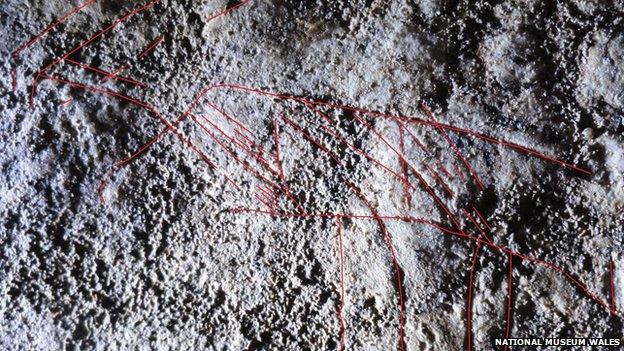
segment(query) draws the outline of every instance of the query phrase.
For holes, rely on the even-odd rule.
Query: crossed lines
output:
[[[87,92],[127,102],[148,112],[163,124],[161,131],[127,157],[116,162],[105,176],[98,188],[99,201],[105,202],[104,193],[111,175],[146,152],[163,137],[171,133],[227,182],[236,191],[244,194],[245,190],[234,177],[216,163],[204,146],[209,144],[242,169],[244,173],[257,181],[252,195],[261,207],[255,208],[245,207],[229,208],[232,213],[283,218],[334,220],[337,229],[340,275],[340,302],[338,309],[340,350],[345,349],[348,335],[348,327],[344,318],[347,296],[344,273],[345,256],[349,254],[343,244],[345,218],[376,222],[389,254],[397,293],[398,349],[405,350],[405,302],[403,269],[387,222],[395,221],[419,224],[459,239],[466,240],[474,245],[466,289],[466,326],[465,345],[468,350],[473,350],[472,304],[475,278],[481,252],[486,249],[506,255],[508,270],[507,300],[505,304],[505,337],[510,337],[513,318],[513,258],[545,267],[558,273],[589,298],[612,314],[616,314],[613,262],[609,263],[609,302],[591,290],[573,274],[561,267],[526,253],[518,252],[498,243],[496,229],[475,204],[457,209],[453,201],[461,190],[475,189],[480,192],[488,186],[450,136],[470,137],[493,145],[499,145],[586,176],[592,176],[590,171],[530,147],[493,137],[480,132],[440,122],[428,105],[420,103],[421,115],[407,116],[385,113],[347,105],[284,94],[231,83],[213,84],[199,93],[185,111],[171,122],[154,107],[138,99],[114,90],[70,80],[50,72],[63,61],[101,76],[100,82],[113,81],[138,87],[146,87],[144,83],[121,75],[129,65],[123,64],[109,72],[77,61],[71,57],[134,16],[157,5],[160,0],[153,0],[131,11],[39,70],[32,82],[29,101],[34,107],[38,83],[46,80]],[[367,208],[369,213],[321,212],[305,206],[291,186],[293,176],[285,171],[282,135],[286,132],[298,137],[297,141],[317,150],[336,173],[342,187]],[[442,221],[412,216],[408,213],[388,214],[380,213],[361,185],[346,177],[341,170],[349,168],[335,150],[337,146],[358,157],[366,164],[375,168],[403,187],[403,202],[411,205],[416,193],[425,196],[441,215]],[[271,117],[272,142],[267,146],[244,120],[207,99],[217,92],[240,94],[296,106],[304,111],[294,116],[287,108]],[[339,128],[337,117],[329,112],[341,112],[395,158],[399,168],[380,159]],[[97,1],[90,0],[72,10],[13,52],[14,56],[20,55],[59,25]],[[197,127],[203,145],[199,145],[181,130],[181,123],[190,123]],[[134,58],[143,59],[166,39],[161,34]],[[397,139],[375,125],[378,119],[395,125]],[[247,0],[208,17],[207,22],[223,16],[252,1]],[[416,135],[427,128],[437,143],[430,146]],[[443,150],[446,145],[445,158],[432,153],[433,146]],[[421,160],[408,156],[410,150],[418,150]],[[303,113],[314,122],[301,124]],[[73,102],[71,98],[60,103],[64,106]],[[16,73],[13,69],[14,90],[16,86]]]

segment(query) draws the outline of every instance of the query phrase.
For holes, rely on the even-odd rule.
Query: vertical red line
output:
[[[341,298],[340,305],[338,311],[341,331],[340,340],[340,351],[344,351],[345,347],[346,330],[344,316],[345,297],[344,278],[344,252],[343,247],[342,224],[342,218],[339,216],[336,217],[338,228],[339,252],[340,278]]]
[[[399,159],[402,170],[403,175],[404,193],[404,198],[407,205],[410,205],[411,201],[411,193],[409,189],[410,187],[409,179],[408,174],[408,168],[407,164],[404,159],[400,158]],[[399,132],[399,136],[400,150],[401,154],[405,155],[404,128],[402,124],[398,122]]]
[[[396,273],[396,279],[399,301],[399,351],[405,351],[404,329],[405,319],[403,289],[403,285],[401,275],[402,270],[398,260],[396,250],[393,243],[384,221],[379,215],[379,214],[372,204],[356,185],[343,178],[343,180],[365,204],[369,209],[374,218],[377,222],[388,247]]]
[[[431,196],[435,202],[439,205],[458,229],[460,229],[459,223],[458,223],[456,217],[452,215],[448,209],[441,201],[433,191],[429,185],[426,181],[414,166],[409,163],[405,157],[397,150],[395,146],[386,140],[382,133],[379,133],[376,129],[363,119],[356,114],[352,115],[363,125],[370,130],[386,145],[399,157],[404,160],[410,169],[419,180],[425,189]],[[399,175],[399,177],[403,177]]]
[[[472,314],[472,294],[473,290],[474,278],[475,273],[479,254],[481,245],[478,241],[473,252],[473,257],[471,269],[469,275],[468,287],[467,308],[467,351],[473,351],[473,338],[471,318]]]
[[[508,291],[507,308],[506,327],[505,338],[510,338],[511,331],[512,315],[512,295],[513,273],[513,255],[510,251],[508,254],[508,265],[509,269],[508,276]],[[509,349],[507,344],[504,349],[506,351]]]
[[[17,88],[17,73],[16,68],[13,68],[11,73],[12,81],[12,86],[13,92],[15,92]]]
[[[610,277],[610,289],[611,309],[611,314],[613,315],[617,315],[617,311],[615,299],[615,287],[614,270],[614,266],[613,261],[610,261],[609,265]]]

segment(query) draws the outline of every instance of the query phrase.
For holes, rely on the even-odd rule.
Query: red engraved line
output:
[[[401,278],[401,269],[396,256],[395,249],[384,222],[379,216],[376,210],[368,200],[356,186],[344,178],[343,180],[367,206],[375,218],[379,225],[389,250],[391,254],[393,263],[396,273],[397,287],[399,298],[399,346],[400,350],[404,350],[404,307]],[[281,114],[281,117],[301,134],[309,141],[326,153],[336,162],[339,167],[343,166],[342,161],[329,150],[323,146],[305,131],[297,124]]]
[[[384,221],[379,216],[379,214],[375,208],[357,186],[346,179],[343,180],[365,204],[369,209],[377,222],[379,226],[390,253],[395,271],[396,282],[399,300],[399,350],[405,350],[404,329],[404,323],[405,319],[404,314],[404,309],[403,286],[401,276],[401,272],[402,270],[398,260],[395,248]]]
[[[216,130],[228,140],[236,145],[240,148],[248,155],[255,159],[261,164],[270,172],[276,176],[279,172],[275,170],[268,164],[268,162],[252,152],[248,147],[239,144],[238,140],[228,134],[220,128],[215,124],[206,118],[205,116],[201,115],[200,118],[207,123]],[[193,118],[197,118],[194,115],[190,114]]]
[[[238,184],[237,184],[230,178],[226,175],[224,173],[224,176],[226,180],[229,183],[234,186],[237,190],[242,191],[242,190]]]
[[[276,184],[272,182],[241,160],[224,145],[215,138],[202,124],[198,122],[194,115],[189,112],[189,116],[217,143],[241,164],[245,167],[245,169],[253,174],[258,178],[268,183],[272,186],[281,190],[283,190],[284,194],[288,197],[299,210],[303,211],[303,207],[299,203],[289,189],[284,179],[280,178],[283,184],[281,188]],[[279,176],[279,172],[274,170],[261,156],[251,153],[251,151],[243,147],[242,146],[243,151],[255,159],[271,173]],[[201,118],[222,134],[227,139],[237,145],[239,145],[234,138],[230,136],[215,124],[211,122],[202,115]],[[222,115],[227,116],[229,120],[236,120],[235,118],[231,117],[224,112],[219,110]],[[210,104],[211,108],[217,108],[211,105]]]
[[[417,223],[433,227],[447,234],[473,240],[478,240],[478,238],[461,232],[456,231],[429,220],[422,218],[412,216],[400,215],[367,215],[343,213],[281,213],[276,215],[277,217],[286,218],[334,218],[338,217],[343,218],[360,219],[375,220],[379,219],[386,220],[392,220],[410,223]],[[270,214],[261,210],[246,208],[234,208],[229,211],[235,213],[243,213]]]
[[[421,184],[434,200],[446,214],[450,220],[454,223],[457,229],[461,228],[457,220],[450,211],[442,202],[425,179],[422,176],[418,170],[406,159],[402,153],[398,152],[396,148],[380,133],[376,129],[363,119],[356,114],[353,114],[357,120],[364,125],[370,130],[399,157],[406,163],[412,172],[416,175],[419,180]]]
[[[262,196],[262,194],[257,193],[253,196],[262,203],[268,208],[272,211],[273,211],[273,206],[268,199],[267,200],[265,196]]]
[[[499,139],[494,138],[484,134],[467,129],[458,127],[451,125],[429,121],[416,117],[402,116],[383,113],[350,106],[315,100],[306,100],[307,102],[331,107],[371,115],[371,116],[419,124],[430,125],[447,130],[469,135],[475,138],[483,140],[490,143],[502,145],[528,154],[535,157],[558,164],[563,167],[568,168],[580,173],[587,175],[592,175],[590,171],[568,163],[542,153],[534,149],[531,149],[518,144]],[[240,89],[250,91],[256,91],[258,90],[233,84],[227,86],[234,89]],[[284,99],[288,99],[300,101],[303,99],[286,95],[274,94]]]
[[[12,82],[12,86],[13,92],[15,92],[17,88],[17,72],[16,68],[13,68],[11,72]]]
[[[492,137],[475,131],[446,124],[441,124],[439,123],[436,125],[444,129],[464,134],[483,140],[492,144],[502,145],[541,159],[547,161],[557,164],[565,168],[570,169],[588,176],[592,175],[591,171],[579,167],[565,162],[537,151],[537,150],[526,147],[519,144]]]
[[[274,117],[272,121],[273,125],[274,142],[275,148],[275,162],[277,166],[280,178],[281,178],[283,182],[285,177],[284,174],[282,164],[280,148],[279,135],[279,127]]]
[[[465,184],[466,182],[466,180],[462,170],[455,164],[453,164],[454,169],[456,173]]]
[[[476,213],[482,222],[488,229],[491,233],[492,229],[491,227],[485,218],[476,207],[473,206],[473,208]]]
[[[251,150],[255,152],[258,158],[262,159],[265,163],[268,162],[265,158],[264,155],[264,148],[260,145],[252,140],[237,129],[235,131],[239,136],[237,139],[245,144]]]
[[[282,113],[280,113],[280,117],[286,121],[290,125],[307,140],[324,152],[336,163],[339,168],[345,166],[341,159],[337,157],[337,155],[326,148],[318,141],[316,140],[309,134],[299,125],[295,122],[289,119]]]
[[[151,146],[161,139],[169,132],[175,130],[177,125],[194,109],[202,96],[219,85],[204,89],[200,95],[189,105],[186,111],[176,118],[174,122],[170,124],[166,123],[166,127],[164,128],[150,140],[135,151],[128,157],[117,162],[114,166],[116,168],[120,167],[132,161],[148,150]],[[158,114],[158,112],[150,106],[119,94],[121,99],[129,101],[136,105],[144,108],[153,113]],[[226,180],[240,190],[242,189],[226,175],[225,176]],[[98,88],[91,88],[92,91],[98,91]],[[115,94],[111,94],[105,91],[104,93],[115,96]]]
[[[610,285],[610,290],[611,308],[611,312],[612,316],[617,314],[617,310],[615,298],[615,288],[614,269],[614,265],[613,261],[610,261],[609,265]]]
[[[274,202],[278,200],[277,197],[274,192],[260,185],[258,186],[257,187],[258,191],[264,195],[264,197]]]
[[[189,117],[203,130],[204,134],[208,135],[214,142],[220,146],[222,150],[223,150],[238,163],[242,165],[244,169],[254,175],[258,179],[265,182],[271,186],[276,189],[281,189],[281,187],[275,183],[265,176],[260,173],[251,166],[246,162],[242,160],[229,148],[222,142],[209,130],[192,115],[193,114],[188,113]]]
[[[249,145],[247,145],[244,141],[239,138],[236,138],[232,141],[236,144],[247,153],[255,155]]]
[[[389,173],[402,182],[403,182],[403,176],[396,172],[373,157],[369,154],[365,152],[351,143],[339,133],[337,131],[333,130],[328,127],[321,125],[321,128],[333,136],[333,137],[338,139],[342,144],[347,146],[360,155],[364,157],[370,161],[377,166]]]
[[[492,243],[492,241],[486,234],[478,224],[470,213],[464,208],[462,208],[462,210],[471,222],[478,230],[484,239],[488,241],[490,243]]]
[[[167,126],[158,136],[158,138],[163,137],[165,129],[167,131],[171,130],[176,136],[180,140],[194,151],[199,154],[200,157],[213,168],[217,169],[216,164],[209,159],[207,155],[197,148],[191,141],[186,138],[171,124],[165,119],[152,107],[145,103],[114,91],[87,86],[86,85],[46,75],[42,79],[48,79],[88,91],[100,93],[121,99],[143,108],[156,115],[161,122]],[[113,167],[114,168],[120,167],[129,162],[143,152],[155,142],[156,138],[154,138],[137,151],[127,158],[117,162]],[[101,184],[99,190],[101,194],[103,192],[103,188],[107,182],[107,179],[104,179]],[[110,176],[111,172],[107,173],[107,177]],[[226,179],[230,181],[226,175]]]
[[[436,123],[416,117],[394,115],[341,104],[337,104],[329,102],[318,100],[305,99],[291,95],[274,93],[237,84],[221,83],[223,84],[214,85],[206,89],[202,94],[210,90],[217,88],[231,89],[244,91],[277,98],[284,100],[288,100],[297,101],[303,103],[326,106],[333,108],[366,114],[371,116],[394,120],[398,120],[411,123],[429,125],[458,133],[465,134],[490,143],[502,145],[528,154],[550,162],[556,163],[563,167],[568,168],[587,175],[593,174],[589,171],[544,154],[534,149],[531,149],[518,144],[495,138],[472,130],[441,123]]]
[[[390,169],[386,166],[382,164],[371,156],[351,144],[347,141],[338,133],[322,125],[321,124],[321,128],[325,130],[333,136],[338,139],[344,144],[352,148],[357,152],[381,167],[399,179],[403,178],[398,174]],[[342,162],[341,162],[336,155],[328,150],[317,141],[313,138],[294,122],[288,119],[282,114],[282,118],[285,118],[286,122],[290,124],[308,140],[320,149],[329,155],[339,166],[343,166]],[[317,108],[312,110],[316,113],[320,113]],[[328,118],[326,116],[326,121]]]
[[[257,191],[261,193],[264,197],[273,202],[277,201],[277,197],[275,194],[275,192],[261,185],[258,185],[257,187]]]
[[[95,0],[88,0],[88,1],[66,13],[60,19],[55,22],[51,24],[41,32],[33,37],[31,40],[19,47],[13,51],[12,55],[15,56],[19,55],[21,52],[37,42],[38,41],[49,32],[59,25],[66,21],[70,17],[85,8],[91,5],[97,1]]]
[[[175,132],[175,128],[197,104],[202,96],[206,94],[215,88],[226,87],[226,84],[217,84],[206,88],[201,92],[189,106],[187,111],[176,118],[172,124],[167,124],[167,126],[156,135],[127,158],[120,161],[115,165],[122,165],[128,163],[149,149],[154,144],[171,131]],[[110,26],[106,28],[82,44],[43,69],[34,80],[31,92],[30,105],[33,106],[37,79],[42,76],[45,71],[57,64],[90,43],[128,18],[139,12],[144,11],[155,4],[160,2],[160,0],[153,0],[144,6],[134,11],[119,19]],[[208,21],[226,14],[247,3],[251,2],[251,0],[247,0],[240,4],[208,18]],[[226,175],[225,179],[240,190],[240,187],[235,183]]]
[[[436,163],[439,169],[448,177],[452,180],[452,179],[454,179],[453,173],[452,175],[448,170],[440,161],[436,161]]]
[[[88,91],[99,93],[110,96],[115,97],[120,99],[131,103],[137,106],[145,109],[155,115],[158,119],[175,133],[177,133],[175,126],[168,122],[163,116],[158,113],[156,109],[146,103],[122,94],[117,92],[105,89],[94,87],[89,86],[79,83],[63,79],[53,76],[46,75],[41,78],[44,79],[48,79],[64,84],[68,85]]]
[[[44,76],[45,72],[55,66],[62,61],[91,43],[117,26],[131,17],[154,6],[155,4],[160,2],[160,0],[153,0],[145,5],[132,11],[115,21],[110,25],[62,56],[59,57],[49,64],[38,71],[32,83],[30,98],[30,106],[34,108],[34,99],[36,94],[37,82]]]
[[[428,150],[425,144],[423,144],[413,132],[401,122],[400,122],[404,127],[405,131],[407,131],[407,132],[415,143],[426,153],[428,152]]]
[[[400,159],[399,161],[402,169],[404,186],[404,196],[406,204],[410,205],[411,201],[411,193],[409,189],[410,187],[408,173],[408,167],[406,162]],[[400,123],[398,123],[399,131],[400,147],[400,151],[403,155],[405,153],[404,130],[404,126]]]
[[[237,128],[237,129],[234,130],[237,135],[238,135],[240,141],[251,147],[257,146],[258,145],[254,142]]]
[[[540,264],[544,266],[560,273],[572,283],[576,286],[588,296],[606,309],[610,311],[609,305],[599,298],[597,294],[589,290],[587,286],[578,280],[564,269],[549,262],[529,256],[525,255],[506,249],[500,248],[505,252],[512,252],[514,256]]]
[[[283,168],[280,149],[279,126],[275,118],[273,118],[273,122],[274,140],[276,152],[275,155],[275,161],[277,165],[280,178],[284,186],[284,190],[289,198],[294,202],[300,213],[305,213],[305,210],[301,204],[296,199],[289,187],[284,173]]]
[[[335,125],[335,122],[324,113],[317,108],[312,103],[305,99],[301,99],[300,102],[301,102],[306,106],[317,114],[329,124],[331,125]]]
[[[389,173],[402,182],[403,182],[403,176],[395,172],[385,165],[367,153],[348,142],[344,137],[337,132],[328,128],[328,127],[321,125],[321,128],[325,130],[333,136],[340,140],[340,142],[349,147],[359,154],[363,156],[382,169]],[[421,184],[433,199],[436,204],[441,208],[455,225],[459,228],[459,224],[447,208],[442,202],[419,172],[403,157],[401,153],[397,152],[397,154],[408,166],[411,172],[415,174],[419,180]],[[406,184],[411,188],[415,190],[417,189],[409,183]],[[369,124],[368,128],[372,128]]]
[[[105,71],[98,68],[87,65],[66,57],[65,61],[82,68],[99,74],[105,76],[110,76],[110,79],[118,80],[141,87],[146,87],[147,85],[141,82],[132,79],[117,75],[113,77],[110,72]]]
[[[474,276],[476,272],[477,263],[480,249],[481,245],[481,242],[477,242],[476,246],[473,252],[473,257],[471,269],[469,275],[468,288],[467,295],[467,351],[473,351],[473,338],[471,318],[472,316],[472,297],[474,282]]]
[[[213,15],[207,17],[206,22],[209,22],[221,16],[223,16],[230,12],[231,12],[242,6],[243,6],[251,2],[251,0],[243,0],[238,4]]]
[[[458,232],[425,219],[410,216],[374,215],[341,214],[329,213],[309,213],[303,214],[291,213],[289,214],[280,214],[279,217],[292,218],[311,218],[315,217],[324,218],[332,218],[340,216],[344,218],[363,219],[380,219],[419,223],[431,226],[446,234],[474,241],[485,245],[490,248],[507,254],[511,254],[520,259],[530,261],[536,264],[544,266],[561,274],[571,283],[582,291],[590,298],[610,312],[610,306],[598,297],[595,293],[591,291],[582,283],[564,269],[551,263],[510,249],[467,234],[463,231]],[[233,212],[247,212],[271,214],[260,210],[239,208],[230,210]]]
[[[451,197],[453,197],[454,193],[450,188],[439,175],[436,171],[431,168],[428,164],[424,163],[425,167],[432,175],[436,180],[443,188],[447,194]]]
[[[224,134],[225,137],[229,139],[234,143],[247,154],[251,156],[259,162],[264,165],[270,168],[267,161],[262,158],[260,154],[254,151],[245,141],[238,137],[229,136]],[[211,124],[212,124],[204,115],[200,115],[202,119]],[[222,134],[224,133],[226,132],[222,132]]]
[[[189,106],[187,111],[176,118],[172,124],[167,126],[145,144],[133,153],[130,157],[117,163],[127,163],[134,159],[147,150],[169,132],[175,130],[175,126],[177,126],[197,104],[204,95],[216,88],[227,87],[225,84],[218,84],[216,85],[210,86],[201,91],[199,95],[195,99]],[[71,52],[61,57],[58,61],[65,59],[70,56],[74,52],[87,45],[105,32],[111,29],[119,23],[114,23],[110,27],[97,34],[89,40]],[[246,0],[245,2],[238,5],[233,8],[227,9],[220,13],[208,18],[208,21],[226,14],[247,3],[251,2],[251,0]],[[138,10],[127,15],[128,16],[117,21],[122,21],[136,13],[145,10],[161,0],[154,0]],[[31,95],[31,106],[33,105],[36,88],[36,80],[33,84]],[[237,185],[226,176],[226,179],[240,189]],[[56,64],[55,62],[50,67]]]
[[[248,171],[255,175],[259,179],[264,181],[274,187],[279,188],[278,186],[266,177],[254,169],[246,162],[242,160],[231,150],[212,133],[205,125],[201,123],[196,119],[194,115],[190,114],[189,115],[191,118],[204,132],[211,139],[216,143],[231,157],[244,167]]]
[[[505,338],[510,338],[511,333],[512,321],[512,295],[513,273],[513,255],[510,251],[508,254],[508,265],[509,269],[508,276],[508,289],[507,287],[508,293],[507,299],[506,322],[506,327]],[[509,349],[507,344],[504,349],[506,351]]]
[[[257,190],[255,197],[266,205],[271,209],[272,209],[274,212],[277,207],[277,198],[273,195],[265,191],[263,191],[261,187],[258,187]]]
[[[149,112],[155,114],[166,127],[159,134],[128,157],[119,161],[113,165],[112,170],[107,173],[101,183],[99,189],[100,199],[104,200],[102,194],[104,189],[113,170],[126,164],[137,157],[144,152],[154,143],[165,135],[168,131],[172,131],[176,136],[180,140],[194,151],[207,163],[214,169],[218,168],[215,163],[210,160],[207,155],[200,150],[191,142],[180,134],[175,127],[186,114],[181,115],[174,124],[171,124],[158,113],[158,111],[145,103],[113,91],[87,86],[82,84],[65,80],[55,77],[46,75],[42,78],[52,80],[89,91],[111,96],[127,101],[137,106],[144,108]],[[242,190],[237,184],[226,175],[224,175],[226,181],[239,190]]]
[[[447,141],[458,157],[466,167],[469,171],[475,180],[477,184],[482,191],[485,188],[481,180],[468,161],[464,157],[453,141],[449,137],[445,130],[439,126],[439,125],[433,114],[427,105],[423,102],[421,105],[421,107],[425,113],[429,116],[433,124],[443,137]]]
[[[100,183],[97,193],[101,204],[105,204],[105,198],[103,193],[108,183],[108,180],[110,177],[112,170],[109,170]]]
[[[544,265],[551,269],[555,270],[561,273],[570,281],[590,297],[600,304],[604,306],[608,309],[608,306],[598,298],[595,294],[590,291],[581,283],[568,273],[562,269],[546,262],[522,255],[521,258],[524,259],[528,259],[532,260],[537,263]],[[495,248],[504,252],[510,252],[510,250],[493,245],[488,246]],[[210,87],[202,92],[205,93],[214,88],[227,87],[224,85]],[[152,143],[159,139],[161,136],[160,133],[157,137],[152,140]],[[176,120],[176,124],[185,116],[183,115]],[[169,129],[166,129],[162,134],[166,133]],[[456,236],[462,236],[461,234]],[[152,144],[150,143],[148,146]]]
[[[234,84],[225,84],[223,87],[248,91],[277,97],[283,99],[311,103],[317,105],[329,106],[329,107],[367,114],[372,116],[377,117],[419,124],[430,125],[435,127],[453,131],[459,133],[466,134],[490,143],[503,145],[526,153],[531,155],[560,165],[563,167],[568,168],[587,175],[593,174],[589,171],[544,154],[536,150],[528,148],[518,144],[495,138],[467,129],[461,128],[451,125],[429,121],[416,117],[402,116],[383,113],[346,105],[338,104],[317,100],[303,99],[288,95],[271,93],[256,89]]]
[[[255,198],[263,204],[268,208],[269,208],[272,213],[276,212],[275,211],[274,204],[271,203],[257,194],[256,193]]]
[[[311,142],[317,147],[326,153],[337,165],[342,165],[342,161],[332,152],[318,142],[314,140],[314,138],[300,127],[298,124],[289,119],[285,115],[281,114],[280,115],[282,118],[297,131],[304,136],[304,138]]]
[[[209,103],[205,104],[212,109],[216,111],[224,117],[229,121],[235,124],[246,131],[251,135],[253,135],[254,134],[251,129],[242,122],[239,120],[228,114],[223,110],[219,108],[213,104]]]
[[[185,119],[196,106],[200,99],[202,95],[210,91],[213,88],[208,88],[203,91],[201,95],[196,98],[188,107],[186,111],[177,117],[173,123],[169,124],[156,135],[146,143],[138,149],[127,158],[118,162],[119,165],[125,164],[131,161],[139,156],[143,153],[147,151],[151,146],[164,137],[169,131],[174,130],[177,125]]]
[[[346,325],[344,317],[345,298],[344,269],[344,253],[343,246],[342,223],[342,218],[336,217],[338,229],[339,253],[340,280],[340,304],[338,308],[338,316],[340,324],[340,346],[339,350],[344,351],[345,347],[346,331]]]
[[[103,77],[100,81],[101,82],[105,82],[112,78],[114,78],[118,76],[121,72],[127,68],[127,66],[125,65],[123,65],[108,75]]]
[[[139,59],[140,59],[152,51],[164,40],[164,36],[162,35],[156,39],[145,49],[136,57]]]
[[[273,173],[278,173],[269,166],[267,161],[263,159],[260,152],[256,152],[256,153],[252,150],[252,146],[248,143],[249,139],[240,138],[230,135],[224,131],[215,124],[213,123],[203,115],[199,115],[203,120],[208,123],[216,129],[225,137],[237,145],[242,149],[249,155],[264,165]],[[236,128],[234,132],[239,132]]]
[[[205,87],[196,97],[189,107],[189,111],[207,94],[212,91],[219,89],[229,89],[252,93],[274,98],[299,102],[304,103],[304,102],[336,108],[348,111],[353,111],[365,113],[373,116],[419,124],[432,125],[431,122],[415,117],[410,117],[396,116],[350,106],[299,98],[291,95],[275,93],[258,89],[230,83],[222,83]],[[437,127],[472,136],[490,143],[499,144],[521,151],[542,159],[559,164],[564,167],[586,174],[591,175],[591,172],[546,155],[534,150],[526,148],[517,144],[502,141],[474,131],[444,124],[438,123]],[[135,157],[139,154],[145,151],[170,131],[170,128],[166,128],[159,133],[137,151]],[[174,126],[181,122],[187,115],[182,113],[172,124]],[[458,175],[465,181],[464,175],[455,164],[454,166]]]
[[[241,86],[232,84],[220,84],[216,85],[210,86],[202,91],[191,105],[195,105],[202,97],[205,94],[212,90],[224,88],[229,89],[236,89],[250,92],[254,92],[263,95],[270,96],[282,99],[288,100],[301,101],[301,99],[287,95],[271,93],[256,89]],[[154,143],[160,139],[164,135],[171,129],[168,127],[160,133],[151,140],[132,156],[135,157],[146,150]],[[437,126],[457,131],[455,127],[438,124]],[[184,119],[185,115],[183,114],[173,123],[174,127],[178,123],[183,119]],[[425,123],[422,121],[415,121],[419,123]],[[349,109],[349,107],[345,107],[345,109]],[[447,213],[449,212],[445,210]]]
[[[73,97],[71,98],[70,98],[61,102],[59,105],[60,106],[64,106],[69,104],[73,101]]]

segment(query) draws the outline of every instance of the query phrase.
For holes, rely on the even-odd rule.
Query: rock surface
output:
[[[0,54],[2,58],[0,148],[0,350],[337,350],[342,348],[356,350],[491,350],[493,338],[506,336],[509,257],[513,265],[510,337],[623,337],[622,314],[612,306],[624,310],[624,2],[615,1],[344,1],[255,0],[246,2],[161,0],[138,12],[61,61],[55,60],[149,1],[98,0],[75,13],[16,56],[12,52],[80,3],[6,0],[0,4]],[[163,136],[132,160],[119,165],[163,130]],[[507,144],[516,143],[548,157],[532,156]],[[420,104],[428,104],[443,127],[438,128]],[[161,35],[165,39],[143,57],[136,57]],[[108,76],[81,67],[69,60],[117,74]],[[327,103],[378,111],[385,115],[359,112]],[[394,215],[428,219],[429,224],[397,219]],[[482,133],[506,143],[483,140],[465,130]],[[223,82],[238,86],[217,86],[200,96],[202,90]],[[242,208],[276,211],[272,213],[244,212]],[[144,83],[142,88],[120,76]],[[223,133],[245,139],[234,142]]]

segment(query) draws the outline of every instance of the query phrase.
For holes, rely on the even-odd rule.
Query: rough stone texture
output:
[[[486,185],[482,192],[473,181],[447,180],[455,197],[446,197],[432,175],[422,172],[468,232],[479,235],[460,210],[477,206],[490,221],[494,243],[563,267],[609,305],[609,261],[614,263],[616,303],[624,311],[623,205],[624,201],[624,2],[620,1],[333,1],[257,0],[209,22],[207,17],[237,3],[222,1],[161,0],[156,6],[132,18],[71,57],[109,72],[128,64],[121,74],[149,84],[142,90],[62,62],[48,73],[86,84],[118,91],[154,106],[170,122],[183,112],[204,87],[224,81],[286,94],[422,118],[419,102],[427,101],[442,122],[525,145],[593,172],[589,177],[513,150],[449,131],[450,136]],[[0,6],[2,71],[0,109],[0,349],[5,350],[270,350],[339,350],[340,270],[336,219],[329,218],[283,218],[228,211],[240,207],[261,208],[253,193],[260,182],[214,143],[188,117],[179,128],[220,167],[215,171],[171,132],[137,159],[111,173],[100,203],[97,190],[114,163],[130,155],[164,128],[154,114],[118,98],[46,80],[39,82],[32,110],[29,106],[30,85],[37,71],[144,1],[102,0],[75,15],[16,58],[10,53],[78,2],[4,0]],[[283,166],[293,193],[309,212],[371,214],[370,208],[345,185],[345,178],[357,184],[379,213],[418,216],[449,227],[453,226],[424,190],[414,191],[411,203],[405,203],[403,184],[320,129],[319,117],[303,105],[229,89],[216,89],[208,99],[250,125],[269,158],[274,153],[273,122],[282,113],[299,123],[348,164],[340,170],[329,157],[286,123],[280,123]],[[408,350],[458,350],[467,347],[466,300],[474,243],[427,226],[387,220],[386,225],[402,269],[405,310],[405,343]],[[346,350],[386,350],[398,348],[398,304],[395,271],[383,234],[376,220],[342,219],[344,237]],[[622,315],[613,316],[557,270],[515,257],[512,337],[623,337]],[[492,350],[491,339],[505,335],[508,255],[483,244],[474,279],[472,322],[475,350]],[[394,152],[350,113],[336,108],[322,108],[343,135],[399,173],[402,165]],[[406,157],[422,169],[424,162],[462,165],[434,127],[416,124],[411,129],[430,149],[428,154],[406,141]],[[365,115],[366,120],[398,145],[398,127],[394,121]],[[153,53],[138,61],[135,56],[162,33],[166,39]],[[240,184],[240,191],[227,184],[224,174]],[[12,90],[12,69],[17,68],[17,88]],[[280,211],[294,211],[284,199]]]

